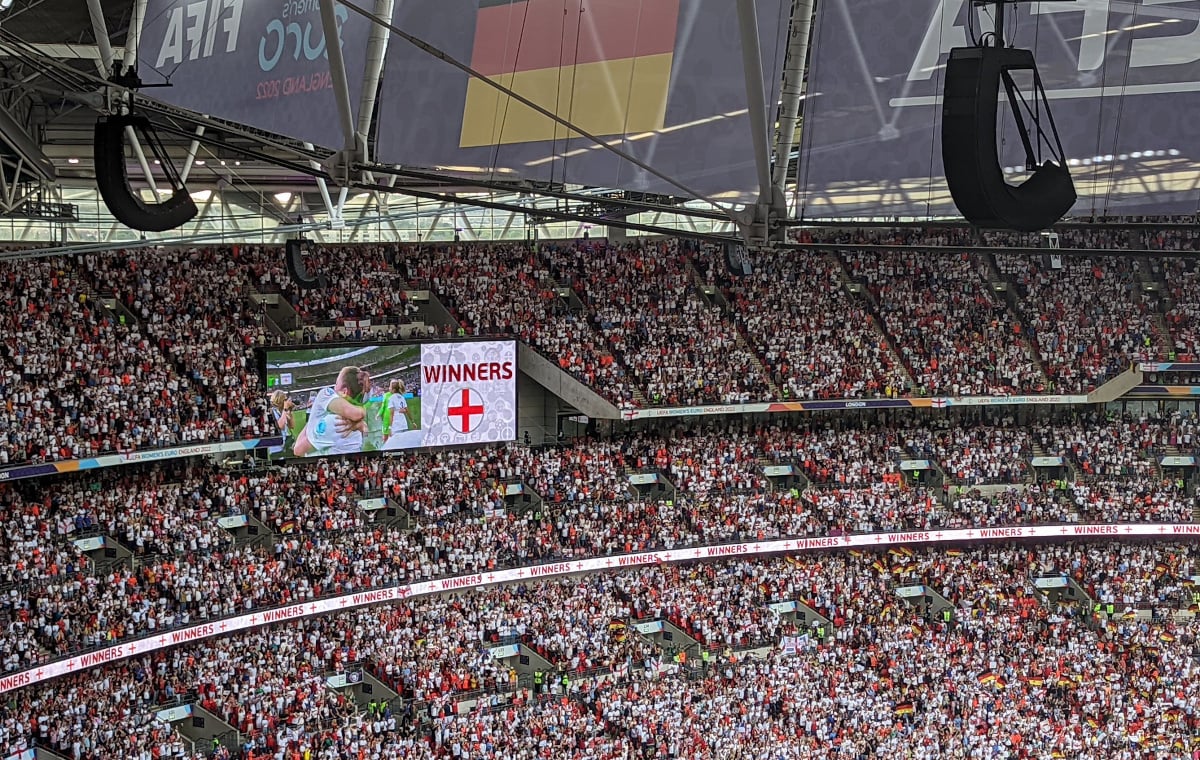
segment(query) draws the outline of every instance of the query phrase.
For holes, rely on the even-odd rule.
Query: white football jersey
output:
[[[328,406],[339,397],[332,387],[322,389],[317,395],[310,408],[305,429],[308,439],[315,450],[308,456],[320,456],[360,452],[363,446],[363,433],[357,430],[344,434],[338,432],[337,423],[340,418],[335,414],[329,411]]]

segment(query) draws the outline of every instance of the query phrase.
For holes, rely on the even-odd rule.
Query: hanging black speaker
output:
[[[180,227],[195,217],[199,211],[175,170],[146,117],[128,114],[106,116],[97,121],[94,132],[94,162],[98,190],[110,212],[118,221],[135,230],[150,232],[161,232]],[[173,193],[161,203],[146,203],[130,188],[125,155],[126,127],[132,127],[142,145],[149,148],[163,169],[166,181]]]
[[[1029,231],[1048,229],[1072,208],[1077,197],[1031,50],[998,47],[953,48],[947,66],[943,96],[942,155],[948,186],[957,207],[968,222],[981,227]],[[1000,87],[1003,83],[1026,155],[1026,166],[1033,174],[1020,185],[1010,185],[1004,178],[997,143],[997,123]],[[1036,111],[1015,86],[1010,72],[1032,70]],[[1053,156],[1041,161],[1043,144]],[[1037,129],[1032,140],[1029,127]]]
[[[287,268],[289,275],[298,288],[303,290],[316,289],[323,289],[327,287],[327,280],[323,274],[319,274],[315,277],[311,276],[308,271],[304,259],[304,246],[306,242],[302,239],[291,239],[286,242],[285,252]]]

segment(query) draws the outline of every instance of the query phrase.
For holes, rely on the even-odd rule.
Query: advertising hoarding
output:
[[[146,96],[187,109],[332,148],[340,148],[345,140],[340,127],[320,10],[319,0],[279,0],[273,3],[251,0],[148,0],[138,59],[138,74],[147,85],[160,85],[144,91]],[[353,108],[357,109],[362,85],[370,23],[338,3],[335,13]]]
[[[393,23],[405,31],[671,178],[718,200],[749,200],[758,193],[736,5],[728,0],[410,0],[397,4]],[[379,103],[379,159],[386,162],[467,171],[478,169],[531,179],[681,195],[680,188],[622,158],[460,70],[402,40],[391,39]],[[767,125],[775,121],[791,3],[787,0],[760,0],[756,4]]]

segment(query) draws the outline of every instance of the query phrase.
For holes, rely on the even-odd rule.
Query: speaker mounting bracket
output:
[[[973,0],[973,6],[995,5],[994,30],[983,35],[973,47],[954,48],[947,63],[942,102],[942,154],[947,183],[957,208],[969,222],[981,227],[1034,231],[1050,227],[1074,206],[1077,196],[1051,109],[1032,51],[1009,46],[1004,39],[1004,7],[1023,0]],[[1025,154],[1024,165],[1033,174],[1020,185],[1011,185],[1005,180],[997,144],[997,119],[1002,86]],[[1012,76],[1017,70],[1032,74],[1032,93],[1027,100]],[[1043,161],[1043,146],[1050,155]]]
[[[133,229],[145,232],[162,232],[181,226],[197,216],[198,210],[148,117],[120,109],[97,120],[94,133],[94,157],[97,187],[109,210],[118,221]],[[130,187],[125,156],[125,138],[130,132],[149,150],[162,170],[169,187],[169,196],[154,203],[147,203]]]

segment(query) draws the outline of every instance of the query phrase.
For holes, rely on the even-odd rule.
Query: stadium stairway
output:
[[[66,756],[58,753],[40,743],[35,741],[33,750],[32,760],[69,760]]]
[[[583,301],[573,287],[573,283],[568,279],[564,278],[556,281],[548,277],[542,282],[542,286],[548,290],[553,290],[561,300],[565,302],[567,308],[572,312],[586,312],[586,307]]]
[[[385,525],[393,526],[405,531],[412,530],[416,522],[416,518],[407,508],[404,504],[387,497],[382,489],[374,489],[357,494],[357,507],[362,512],[369,522]]]
[[[759,456],[756,460],[771,491],[776,492],[794,491],[801,494],[809,487],[810,483],[804,472],[800,462],[791,458],[774,459],[764,456]],[[790,468],[790,471],[782,471],[775,469],[781,467]]]
[[[780,388],[775,382],[770,371],[757,350],[755,350],[740,326],[730,321],[734,328],[739,346],[752,357],[759,371],[769,390],[770,398],[775,399],[785,398]]]
[[[686,624],[670,616],[655,618],[645,617],[636,621],[632,626],[643,638],[654,645],[661,651],[664,662],[675,660],[679,652],[684,652],[687,659],[700,659],[701,649],[707,644],[698,637],[686,632]]]
[[[259,293],[251,284],[246,284],[243,291],[247,300],[260,315],[260,323],[270,334],[278,336],[285,340],[298,340],[298,332],[302,329],[303,325],[298,313],[280,293]]]
[[[507,511],[511,514],[522,515],[540,508],[544,501],[542,495],[528,484],[518,479],[511,479],[502,483]]]
[[[197,703],[194,696],[157,707],[152,711],[160,721],[173,727],[185,741],[192,746],[192,751],[203,754],[212,751],[214,744],[233,750],[242,746],[241,735],[233,726],[217,715]]]
[[[955,609],[955,605],[923,579],[917,578],[904,581],[898,580],[893,588],[893,592],[900,601],[930,623],[944,621],[944,611],[949,609],[953,616]],[[903,555],[899,557],[893,557],[891,561],[903,563],[905,559]],[[893,572],[895,575],[897,566],[893,564]]]
[[[733,328],[739,347],[752,357],[769,390],[771,399],[784,399],[781,388],[775,381],[769,368],[762,356],[748,337],[739,321],[733,317],[733,306],[718,286],[705,282],[693,259],[689,257],[688,262],[689,275],[699,295],[708,305],[719,309],[723,321]]]
[[[1137,277],[1136,284],[1143,294],[1151,294],[1157,298],[1156,308],[1152,312],[1153,347],[1154,353],[1150,358],[1154,360],[1167,358],[1174,344],[1166,318],[1166,313],[1171,307],[1168,288],[1160,270],[1149,257],[1137,257]]]
[[[1069,573],[1047,573],[1040,576],[1028,578],[1029,587],[1034,591],[1034,596],[1050,609],[1056,610],[1064,605],[1075,608],[1087,616],[1093,609],[1094,600],[1083,587],[1079,585]]]
[[[1051,381],[1041,360],[1040,353],[1028,330],[1031,324],[1026,315],[1016,288],[999,270],[995,254],[986,250],[972,255],[983,265],[989,279],[989,285],[994,293],[998,295],[1006,305],[1015,322],[1023,328],[1017,338],[1036,369],[1043,388],[1051,390]]]
[[[851,278],[842,259],[838,256],[835,260],[842,283],[850,295],[861,301],[872,322],[875,331],[881,338],[894,365],[902,369],[911,390],[908,395],[917,395],[916,371],[910,361],[896,348],[899,344],[886,328],[879,307],[878,301],[865,282]]]
[[[384,702],[398,707],[402,701],[400,694],[378,679],[359,662],[345,666],[341,671],[327,671],[324,675],[327,688],[348,698],[355,706],[359,713],[366,713],[371,702]]]

